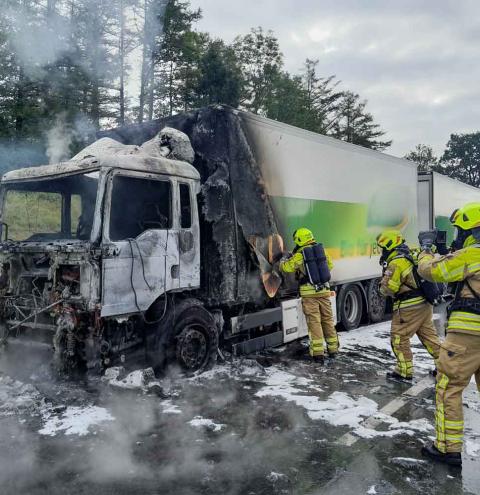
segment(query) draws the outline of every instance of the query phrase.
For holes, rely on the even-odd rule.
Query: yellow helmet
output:
[[[451,223],[455,226],[463,230],[470,230],[477,227],[480,227],[480,203],[470,203],[465,205],[461,208],[455,210],[452,214],[450,218]]]
[[[404,241],[403,236],[400,231],[396,230],[387,230],[378,235],[376,239],[378,246],[389,251],[390,251],[401,245]]]
[[[315,241],[313,234],[309,229],[305,228],[298,228],[293,234],[293,239],[296,245],[300,247],[302,247],[310,243]]]

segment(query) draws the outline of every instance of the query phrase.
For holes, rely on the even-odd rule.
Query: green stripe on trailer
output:
[[[379,251],[376,245],[376,236],[384,229],[393,228],[408,229],[408,220],[381,210],[372,212],[372,207],[366,204],[307,199],[275,196],[271,196],[271,201],[281,234],[289,247],[293,248],[292,234],[297,228],[304,227],[311,229],[319,242],[323,243],[333,258],[337,258],[368,256],[377,256]]]

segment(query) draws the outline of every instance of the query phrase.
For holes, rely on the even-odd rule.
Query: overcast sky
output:
[[[342,87],[357,92],[369,101],[368,108],[378,123],[388,132],[387,137],[393,140],[393,145],[387,152],[401,157],[418,143],[431,144],[438,155],[442,153],[450,133],[480,131],[480,0],[239,0],[191,0],[192,6],[202,8],[204,17],[198,27],[228,41],[257,25],[273,30],[280,42],[287,70],[298,73],[306,57],[319,60],[319,73],[326,76],[334,74],[342,81]]]

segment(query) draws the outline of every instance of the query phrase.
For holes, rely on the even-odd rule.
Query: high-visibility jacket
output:
[[[419,257],[419,263],[418,270],[420,275],[426,279],[435,282],[449,283],[466,281],[477,294],[480,294],[480,245],[476,244],[474,239],[471,236],[466,242],[463,249],[459,250],[454,253],[443,256],[439,256],[424,252]],[[447,331],[451,332],[473,334],[480,336],[480,315],[467,310],[453,310],[448,321]],[[461,298],[471,299],[476,297],[465,282],[459,294]]]
[[[399,252],[394,250],[386,260],[387,264],[380,286],[380,291],[383,295],[393,297],[394,301],[393,309],[398,309],[410,307],[425,303],[426,301],[423,295],[417,293],[406,299],[402,298],[408,293],[414,291],[419,291],[413,273],[413,263],[407,259]]]
[[[280,270],[286,273],[295,273],[300,283],[300,296],[305,296],[322,294],[326,295],[330,295],[330,289],[328,284],[318,290],[316,290],[314,286],[304,280],[307,279],[305,266],[302,252],[305,246],[300,248],[288,259],[280,262]],[[333,263],[329,254],[325,252],[328,266],[330,270],[333,268]]]

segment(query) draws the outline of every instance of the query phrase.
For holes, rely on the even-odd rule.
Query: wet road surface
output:
[[[421,457],[420,447],[433,439],[434,381],[428,374],[434,363],[418,342],[414,340],[417,395],[408,395],[410,386],[385,381],[385,373],[394,363],[389,347],[388,322],[340,334],[342,354],[322,367],[298,358],[305,348],[300,342],[253,358],[230,360],[197,377],[184,379],[173,371],[156,385],[142,386],[142,372],[133,373],[123,380],[91,378],[82,382],[53,381],[40,348],[11,345],[8,353],[0,354],[0,494],[19,494],[225,494],[447,494],[480,493],[480,405],[475,387],[471,384],[465,396],[466,443],[463,470],[433,464]],[[404,400],[397,411],[399,396]]]

